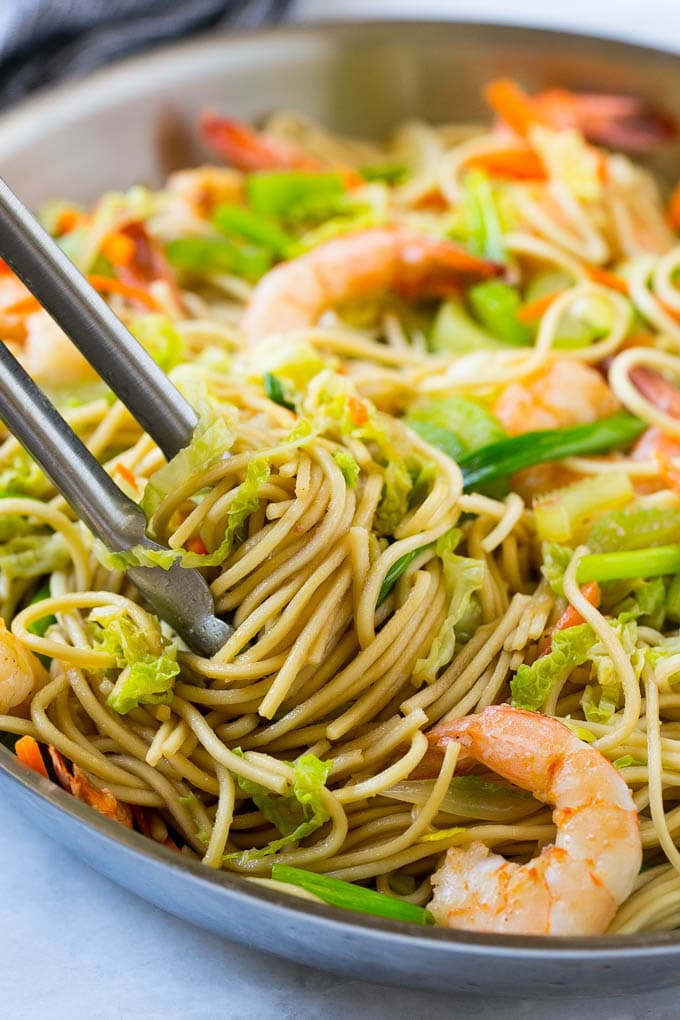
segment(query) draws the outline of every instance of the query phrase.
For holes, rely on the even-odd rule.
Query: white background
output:
[[[677,990],[621,1000],[566,1002],[483,1002],[347,981],[238,947],[178,921],[126,893],[90,870],[29,826],[21,817],[0,801],[0,1017],[23,1020],[231,1020],[271,1018],[278,1020],[337,1020],[356,1017],[368,1020],[442,1020],[453,1017],[477,1020],[675,1020],[680,1014],[680,996]],[[294,14],[301,18],[376,16],[431,16],[532,23],[618,36],[680,48],[680,0],[484,0],[475,3],[441,0],[298,0]]]

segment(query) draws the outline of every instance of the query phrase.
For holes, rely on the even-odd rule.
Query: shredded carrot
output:
[[[582,624],[584,620],[580,613],[573,606],[569,605],[558,619],[552,631],[564,630]],[[581,587],[581,593],[590,604],[596,607],[599,605],[601,597],[600,587],[597,581],[591,581]]]
[[[3,315],[21,317],[26,316],[40,310],[41,306],[37,299],[30,295],[2,308]]]
[[[531,127],[542,122],[541,118],[531,97],[518,86],[513,80],[502,78],[493,80],[486,86],[484,93],[486,100],[501,120],[505,122],[512,130],[522,137],[527,135]]]
[[[95,290],[105,293],[115,293],[143,304],[155,311],[160,310],[158,304],[152,294],[147,290],[111,277],[107,277],[99,274],[89,274],[86,279]],[[41,309],[40,303],[33,295],[29,295],[3,308],[2,311],[5,315],[21,317],[35,313]]]
[[[135,491],[139,491],[137,481],[134,475],[127,466],[120,462],[116,464],[115,470]]]
[[[209,551],[200,537],[201,536],[194,536],[188,540],[185,547],[190,551],[202,555],[204,555]]]
[[[26,735],[18,740],[15,746],[15,753],[17,757],[24,765],[43,776],[45,778],[49,778],[42,756],[38,742],[32,736]]]
[[[568,605],[548,634],[547,639],[540,647],[539,659],[551,653],[552,648],[552,636],[555,631],[565,630],[585,622],[580,613],[573,606]],[[598,582],[594,581],[585,584],[580,588],[581,593],[591,605],[596,607],[600,604],[601,592]]]
[[[91,274],[87,276],[88,281],[95,290],[107,293],[115,293],[130,299],[135,300],[146,305],[154,310],[159,310],[158,304],[152,295],[146,290],[140,287],[129,284],[117,279],[97,274]]]
[[[621,277],[610,271],[598,266],[587,264],[584,267],[590,279],[594,282],[627,295],[629,294],[629,287],[627,282]]]
[[[658,448],[655,453],[655,456],[659,465],[659,476],[669,489],[680,495],[680,468],[663,448]]]
[[[350,396],[347,400],[350,419],[357,426],[365,425],[369,420],[369,415],[365,404],[358,397]]]
[[[667,217],[669,224],[673,230],[680,231],[680,181],[673,191],[669,200],[667,211]]]
[[[519,321],[525,324],[531,324],[540,320],[556,298],[565,291],[561,290],[557,290],[535,300],[522,305],[517,312],[517,317]]]
[[[659,303],[665,312],[672,318],[676,321],[680,323],[680,310],[677,309],[663,301],[659,301]]]
[[[101,253],[112,263],[117,266],[122,265],[128,265],[133,261],[136,251],[136,247],[134,239],[119,231],[110,234],[105,237],[101,245]]]
[[[62,785],[77,799],[95,809],[101,814],[118,822],[128,828],[133,829],[133,814],[129,805],[121,802],[106,788],[100,789],[94,785],[80,767],[74,764],[72,775],[69,771],[65,761],[55,747],[49,746],[48,750],[57,776]]]
[[[56,222],[56,233],[59,235],[67,234],[85,222],[88,218],[81,211],[75,208],[66,208],[60,212]]]
[[[491,176],[507,177],[519,180],[545,180],[547,176],[545,168],[540,158],[528,148],[516,148],[497,149],[470,157],[466,162],[466,167],[484,170]]]
[[[12,269],[4,259],[0,258],[0,275],[12,275],[13,273]]]

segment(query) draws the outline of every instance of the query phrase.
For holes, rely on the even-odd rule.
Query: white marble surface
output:
[[[236,946],[170,917],[111,884],[29,826],[12,808],[0,803],[0,1017],[24,1020],[47,1016],[51,1020],[212,1020],[221,1016],[234,1020],[338,1020],[351,1017],[392,1020],[437,1020],[455,1016],[469,1020],[648,1020],[675,1020],[680,1014],[677,989],[620,1000],[482,1002],[348,981]],[[561,5],[535,0],[420,0],[416,7],[411,0],[298,0],[295,16],[311,18],[369,15],[388,16],[436,15],[484,20],[523,21],[625,36],[639,41],[680,46],[680,3],[676,0],[607,0],[597,4],[577,0]]]

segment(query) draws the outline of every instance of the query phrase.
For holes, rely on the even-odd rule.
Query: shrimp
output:
[[[256,130],[236,118],[220,116],[210,112],[203,115],[200,122],[200,131],[205,142],[226,162],[241,170],[252,171],[275,169],[284,169],[313,172],[327,169],[326,165],[294,144]]]
[[[525,864],[510,863],[478,841],[465,848],[449,848],[444,864],[433,877],[435,892],[429,907],[438,923],[448,927],[509,934],[587,935],[604,933],[619,906],[630,894],[643,857],[637,812],[629,788],[614,766],[596,749],[582,742],[558,719],[501,705],[486,708],[482,713],[444,723],[431,732],[430,739],[435,745],[457,740],[476,760],[540,799],[553,804],[557,835],[555,843],[544,848],[538,857]]]
[[[45,311],[41,310],[25,317],[26,334],[23,346],[18,354],[19,359],[28,373],[38,382],[48,382],[52,384],[72,383],[97,378],[95,371],[66,335]]]
[[[14,635],[7,630],[4,621],[0,617],[0,716],[13,710],[15,714],[20,714],[28,698],[48,680],[48,674],[34,654],[22,645]]]
[[[538,123],[559,130],[574,129],[580,131],[590,142],[633,152],[647,152],[675,137],[678,128],[672,118],[653,107],[641,97],[613,94],[577,93],[562,89],[547,89],[530,97],[511,79],[495,79],[488,84],[485,91],[486,98],[503,123],[522,136],[529,134]]]
[[[324,311],[351,300],[393,290],[411,299],[427,295],[439,295],[459,290],[462,281],[496,276],[505,271],[503,267],[470,254],[448,241],[399,227],[379,227],[348,233],[330,240],[307,253],[273,269],[257,285],[242,320],[242,327],[249,342],[253,343],[269,333],[314,325]]]
[[[174,196],[178,197],[193,211],[203,217],[209,217],[216,206],[222,203],[239,204],[243,201],[244,192],[243,177],[239,171],[231,168],[206,165],[192,169],[179,171],[170,176],[167,183],[167,189]]]
[[[574,360],[561,359],[553,362],[535,374],[521,381],[510,384],[496,401],[493,412],[510,434],[515,435],[530,431],[590,423],[615,413],[619,407],[619,402],[599,372],[591,367]]]

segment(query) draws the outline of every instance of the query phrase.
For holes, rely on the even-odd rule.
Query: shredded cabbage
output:
[[[464,616],[476,591],[482,587],[484,579],[484,565],[482,561],[457,555],[454,551],[460,541],[461,533],[459,529],[452,529],[436,541],[435,550],[442,562],[445,584],[450,597],[450,601],[446,617],[438,633],[434,639],[426,658],[417,659],[413,674],[415,681],[431,683],[435,680],[440,670],[450,662],[454,655],[456,643],[456,626]]]
[[[167,643],[159,633],[159,643],[163,654],[155,655],[150,651],[145,634],[123,608],[116,606],[96,607],[90,614],[89,621],[94,631],[93,638],[95,647],[107,652],[115,657],[117,666],[122,670],[106,702],[118,714],[125,714],[142,704],[170,704],[173,696],[174,680],[180,668],[176,660],[177,650],[175,646]]]
[[[532,665],[521,664],[510,684],[513,706],[531,710],[539,710],[545,702],[555,684],[559,682],[574,668],[586,662],[595,641],[595,635],[589,624],[582,624],[567,629],[555,631],[552,636],[552,646],[549,653],[538,658]]]
[[[239,786],[251,799],[267,820],[279,830],[281,838],[270,842],[264,848],[245,851],[240,854],[227,854],[224,860],[237,858],[243,863],[271,855],[311,834],[328,820],[329,815],[323,801],[323,791],[332,765],[331,761],[322,761],[312,754],[302,755],[293,765],[294,777],[291,791],[282,795],[275,794],[255,782],[239,775],[235,776]]]

